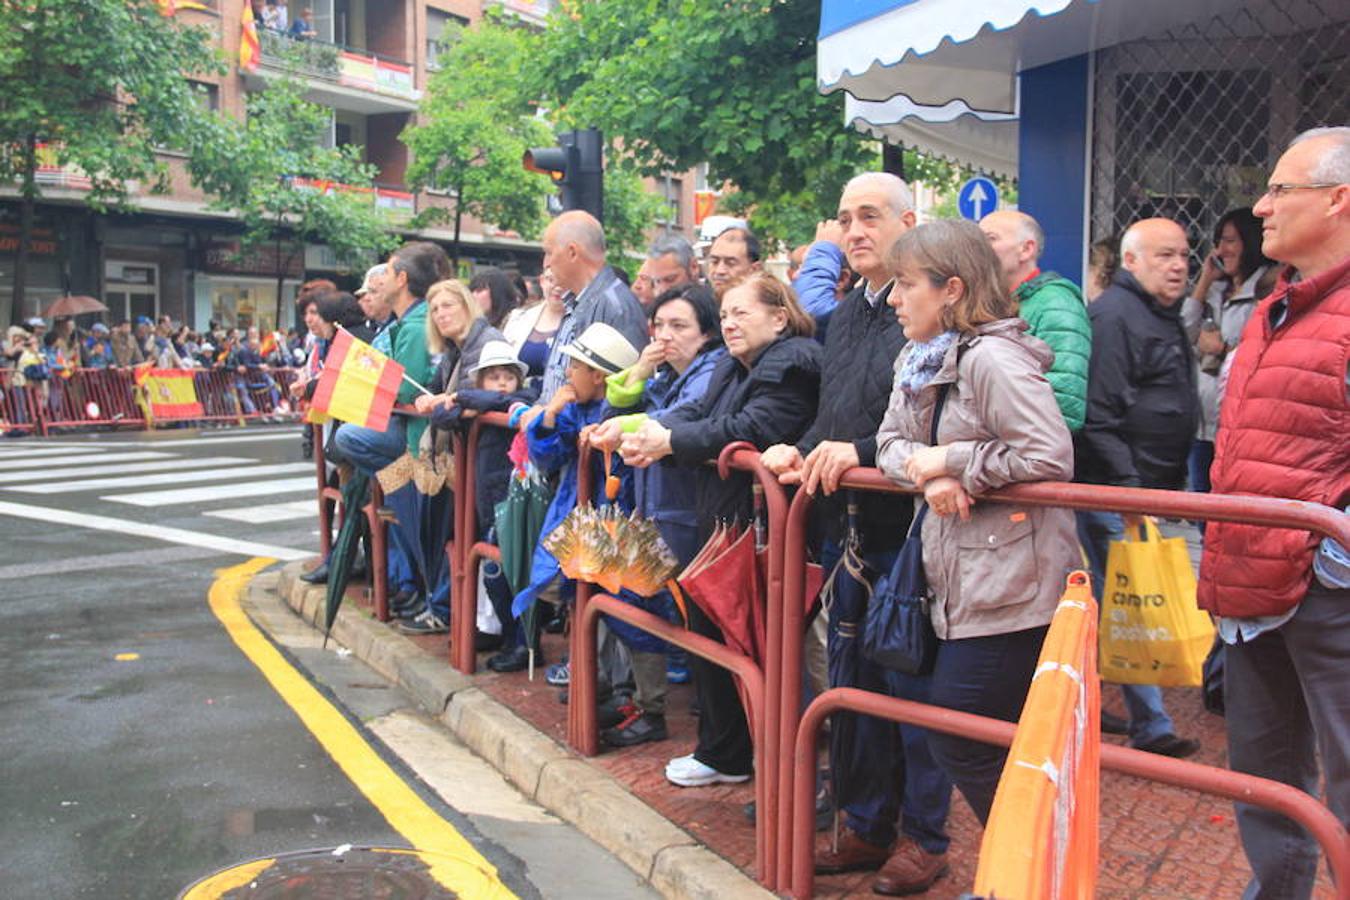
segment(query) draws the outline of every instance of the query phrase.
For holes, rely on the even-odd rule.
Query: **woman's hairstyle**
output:
[[[428,289],[426,298],[428,303],[426,333],[428,349],[433,355],[443,353],[446,347],[446,341],[432,321],[432,316],[436,307],[443,303],[458,303],[463,306],[466,316],[465,334],[471,326],[474,320],[483,317],[467,287],[458,279],[446,279],[435,283]]]
[[[893,273],[905,268],[920,270],[934,287],[942,288],[953,278],[959,279],[964,287],[961,297],[942,312],[943,328],[970,334],[980,325],[1017,315],[1017,307],[1005,285],[999,262],[982,230],[975,223],[962,220],[937,220],[910,229],[903,233],[890,250],[887,262]]]
[[[318,295],[337,290],[337,285],[329,279],[313,279],[302,284],[297,293],[295,303],[297,315],[302,318],[308,305],[315,302]]]
[[[707,339],[705,347],[721,342],[720,327],[717,301],[711,289],[703,284],[688,283],[668,289],[655,298],[649,312],[649,320],[654,323],[658,311],[668,303],[679,300],[685,301],[693,309],[699,330]]]
[[[761,270],[754,270],[729,285],[723,293],[723,297],[732,290],[748,288],[763,306],[781,308],[786,312],[786,324],[783,334],[787,336],[812,337],[815,332],[815,321],[800,305],[793,289],[774,276]]]
[[[324,322],[347,329],[359,327],[365,324],[365,315],[355,297],[348,292],[334,290],[318,293],[314,299],[317,313]]]
[[[1091,246],[1089,252],[1089,266],[1097,269],[1100,282],[1103,287],[1111,283],[1119,267],[1119,257],[1118,248],[1120,240],[1117,236],[1112,235],[1094,242]]]
[[[1274,264],[1262,251],[1263,238],[1262,221],[1256,217],[1250,207],[1231,209],[1221,217],[1215,227],[1213,235],[1214,246],[1218,245],[1225,225],[1232,224],[1237,232],[1242,245],[1242,251],[1239,261],[1237,281],[1241,282],[1248,278],[1260,267]]]
[[[511,277],[501,269],[489,268],[481,271],[475,275],[468,285],[470,293],[487,290],[490,296],[490,308],[484,314],[489,324],[499,329],[507,317],[519,304],[519,297]]]

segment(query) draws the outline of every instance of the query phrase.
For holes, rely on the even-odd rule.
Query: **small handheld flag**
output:
[[[324,368],[311,401],[312,410],[349,423],[379,431],[386,430],[405,368],[368,344],[341,330],[335,338],[325,359]]]

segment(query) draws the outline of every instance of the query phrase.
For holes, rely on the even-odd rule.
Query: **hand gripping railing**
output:
[[[473,674],[476,668],[474,640],[478,596],[477,587],[479,566],[484,558],[500,561],[500,551],[496,545],[477,540],[476,467],[479,438],[483,428],[491,426],[509,428],[509,416],[498,411],[479,414],[473,421],[466,435],[455,432],[455,481],[454,506],[456,517],[452,546],[446,545],[452,568],[451,664],[464,674]]]
[[[781,688],[778,739],[783,747],[795,747],[794,767],[779,772],[780,814],[778,884],[790,882],[793,895],[804,899],[812,893],[816,736],[822,721],[833,712],[846,710],[912,724],[1008,747],[1015,729],[1013,724],[849,688],[830,689],[816,699],[799,720],[807,523],[813,496],[798,490],[789,509],[785,538]],[[1053,482],[1017,484],[976,497],[980,501],[1233,522],[1310,530],[1350,547],[1350,517],[1323,505],[1293,500]],[[1338,820],[1317,799],[1279,782],[1113,746],[1102,746],[1101,763],[1104,768],[1269,808],[1303,823],[1321,844],[1338,884],[1350,884],[1350,839]],[[916,490],[898,486],[873,468],[853,468],[841,478],[840,488],[912,495]]]
[[[740,679],[749,707],[746,711],[754,746],[756,810],[756,869],[763,885],[774,888],[777,800],[771,787],[779,764],[778,747],[772,737],[777,729],[774,679],[779,671],[782,585],[782,553],[787,501],[781,487],[759,460],[759,452],[749,443],[739,442],[724,447],[717,461],[718,476],[728,478],[732,469],[751,473],[763,491],[768,517],[768,566],[766,656],[763,671],[753,660],[717,642],[678,627],[609,595],[592,595],[592,586],[578,583],[572,642],[568,742],[584,756],[598,753],[596,710],[597,656],[595,626],[600,614],[610,614],[726,669]],[[589,501],[593,493],[589,449],[583,446],[579,453],[578,505]]]

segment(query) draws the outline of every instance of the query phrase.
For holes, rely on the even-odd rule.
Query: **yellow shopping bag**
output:
[[[1100,677],[1107,682],[1167,686],[1199,686],[1202,682],[1202,666],[1213,640],[1215,630],[1209,615],[1198,608],[1196,601],[1196,580],[1185,538],[1162,538],[1153,519],[1144,518],[1145,540],[1127,531],[1126,539],[1110,543],[1105,576],[1099,644]]]

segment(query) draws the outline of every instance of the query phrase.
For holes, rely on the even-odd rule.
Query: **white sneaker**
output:
[[[741,783],[749,780],[750,774],[738,775],[725,774],[688,756],[673,760],[668,764],[665,774],[670,782],[679,786],[690,787],[704,786],[719,783]]]

